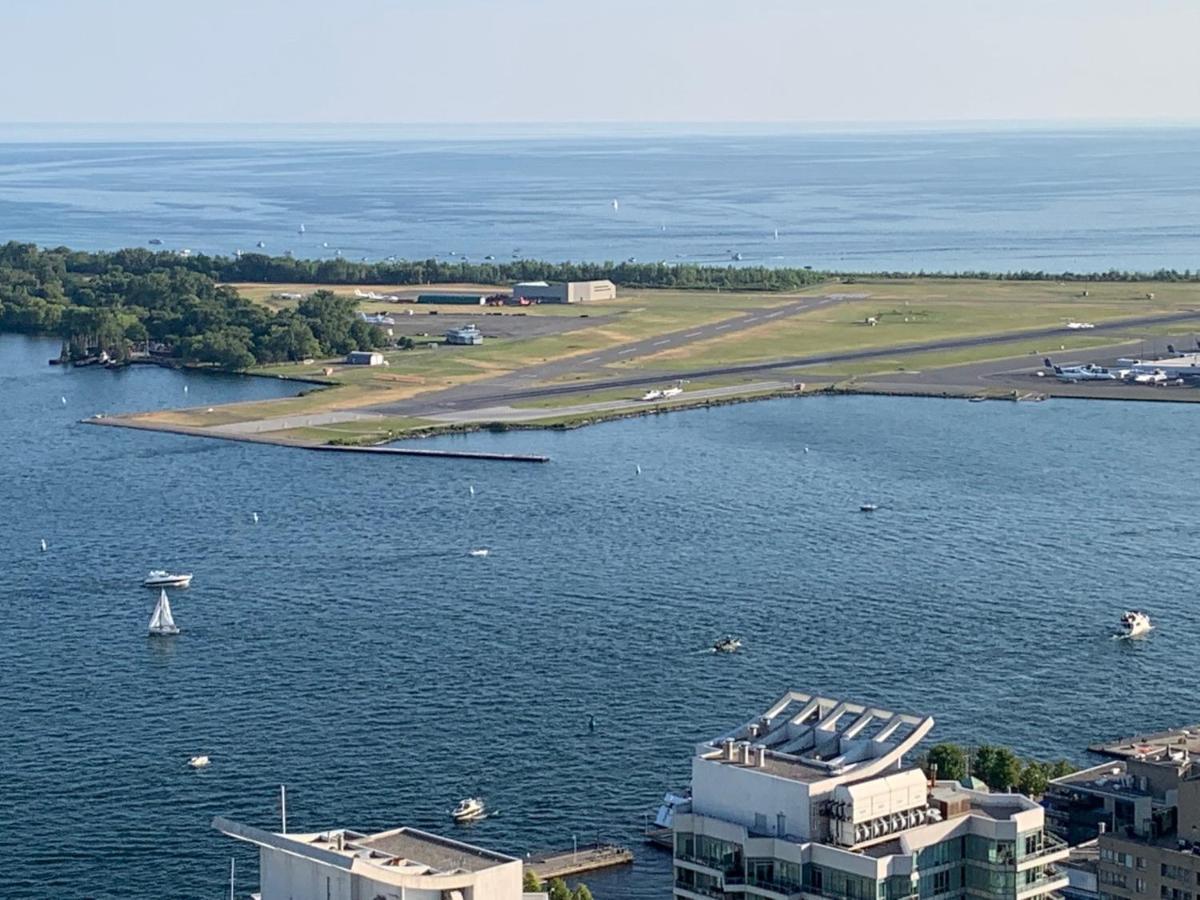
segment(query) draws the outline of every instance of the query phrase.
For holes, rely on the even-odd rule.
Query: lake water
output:
[[[265,252],[358,259],[452,257],[563,260],[654,260],[727,263],[739,252],[744,264],[802,265],[841,270],[1074,270],[1199,268],[1200,130],[1190,128],[882,134],[562,135],[536,139],[471,137],[358,140],[358,129],[298,142],[284,129],[270,141],[54,141],[58,132],[31,127],[20,131],[25,142],[0,142],[0,238],[92,249],[144,246],[155,237],[167,248],[226,254],[265,242]]]
[[[297,386],[152,369],[67,371],[45,365],[57,342],[0,335],[0,722],[2,896],[17,900],[59,895],[143,899],[222,896],[230,855],[237,857],[245,889],[256,885],[254,854],[208,828],[218,813],[270,828],[277,822],[277,785],[287,782],[292,828],[419,826],[456,834],[446,812],[460,797],[479,792],[501,813],[466,833],[480,844],[517,853],[601,836],[634,843],[644,814],[668,788],[686,784],[692,745],[750,717],[788,687],[848,695],[936,716],[940,739],[1005,742],[1025,754],[1077,757],[1091,739],[1196,719],[1194,670],[1200,661],[1194,483],[1194,409],[1188,405],[1066,402],[1015,404],[859,397],[790,399],[616,422],[571,433],[529,432],[436,439],[423,445],[550,453],[547,466],[341,455],[78,425],[87,414],[277,395]],[[587,878],[603,900],[650,900],[668,893],[666,856],[641,848],[635,869]],[[195,571],[194,587],[171,598],[183,635],[165,642],[145,636],[154,593],[138,586],[147,569],[161,566]],[[1122,609],[1143,606],[1159,626],[1149,639],[1131,645],[1108,638]],[[704,649],[724,632],[745,636],[746,652],[718,657]],[[185,763],[196,752],[212,756],[211,769],[192,773]],[[870,517],[856,511],[866,498],[883,507]]]

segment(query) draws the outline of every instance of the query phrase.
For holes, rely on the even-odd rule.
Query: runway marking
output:
[[[717,330],[725,329],[731,327],[733,323],[726,323],[716,326]]]
[[[670,341],[669,339],[665,339],[653,343],[652,346],[660,346],[669,343]]]
[[[630,348],[618,351],[619,355],[629,354],[634,352],[636,348]]]
[[[585,360],[582,362],[587,363],[591,363],[599,361],[600,357],[594,357]]]
[[[690,338],[699,336],[702,333],[699,331],[694,331],[683,336]]]

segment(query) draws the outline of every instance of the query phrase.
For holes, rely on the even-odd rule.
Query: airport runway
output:
[[[424,416],[441,412],[505,405],[510,401],[579,392],[593,389],[663,383],[689,376],[671,374],[643,375],[630,378],[547,387],[534,387],[537,383],[568,375],[594,373],[599,376],[605,366],[663,352],[693,343],[760,326],[792,316],[833,305],[848,300],[865,298],[866,294],[832,294],[799,298],[780,306],[752,310],[718,322],[679,330],[616,346],[582,356],[578,355],[532,366],[492,379],[458,386],[371,408],[372,411],[393,415]]]
[[[593,391],[666,384],[676,380],[760,374],[805,366],[826,365],[893,356],[994,345],[1019,340],[1038,341],[1078,334],[1061,326],[972,337],[959,338],[736,365],[639,374],[624,378],[587,380],[552,386],[533,386],[535,382],[572,374],[595,373],[609,363],[651,354],[764,323],[788,315],[793,315],[848,299],[847,294],[807,298],[773,309],[756,310],[728,320],[614,347],[583,358],[573,357],[532,367],[494,379],[459,386],[376,407],[371,410],[391,415],[420,416],[452,411],[510,405],[522,401]],[[1189,311],[1099,323],[1087,333],[1099,334],[1200,319],[1200,312]]]

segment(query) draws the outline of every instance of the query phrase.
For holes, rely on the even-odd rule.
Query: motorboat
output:
[[[149,634],[153,636],[171,636],[179,634],[180,630],[174,621],[169,601],[165,589],[162,589],[154,610],[148,628]]]
[[[145,587],[188,587],[193,577],[192,573],[173,573],[163,570],[151,570],[143,582]]]
[[[861,512],[868,513],[873,512],[878,510],[878,504],[868,502],[861,504],[859,508]]]
[[[479,548],[477,549],[473,549],[469,551],[469,555],[473,557],[487,557],[490,553],[489,549],[485,548]]]
[[[742,647],[742,640],[731,636],[727,636],[716,641],[712,646],[713,652],[726,653],[734,653]]]
[[[191,769],[199,769],[204,768],[210,765],[210,758],[206,755],[198,755],[190,757],[188,764]]]
[[[158,246],[163,244],[162,239],[157,238],[153,238],[148,241],[149,245]]]
[[[481,798],[471,797],[462,800],[451,812],[452,818],[457,822],[461,823],[477,821],[487,817],[486,807]]]
[[[1113,635],[1118,638],[1132,638],[1139,637],[1149,632],[1153,627],[1149,618],[1145,613],[1138,611],[1126,611],[1122,616],[1120,622],[1120,629]]]

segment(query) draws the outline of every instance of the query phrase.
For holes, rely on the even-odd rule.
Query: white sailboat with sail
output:
[[[161,590],[160,595],[153,612],[149,625],[149,635],[167,636],[180,634],[180,630],[176,625],[173,618],[168,598],[165,590]]]

